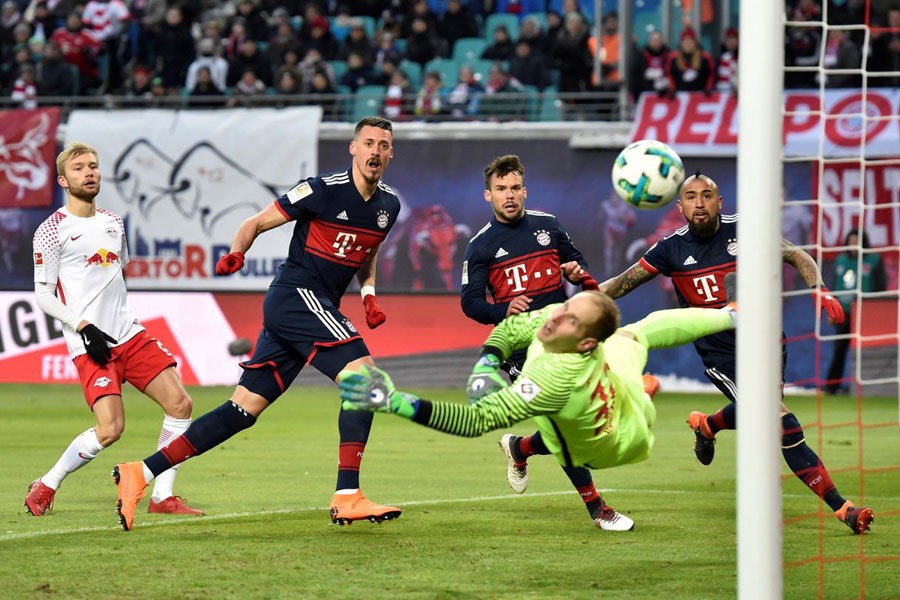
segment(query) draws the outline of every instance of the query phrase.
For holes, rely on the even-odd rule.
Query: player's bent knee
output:
[[[117,423],[106,426],[95,426],[95,434],[100,445],[107,448],[119,440],[124,432],[124,423],[120,424]]]

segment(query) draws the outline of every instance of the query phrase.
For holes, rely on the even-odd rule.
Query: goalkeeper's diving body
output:
[[[633,324],[619,327],[619,311],[614,301],[604,293],[584,290],[561,304],[553,304],[540,310],[511,316],[500,323],[487,338],[481,356],[469,380],[469,394],[479,390],[486,394],[472,404],[434,402],[396,390],[388,374],[374,366],[366,366],[357,371],[344,370],[338,377],[343,408],[393,413],[435,430],[471,438],[533,417],[541,434],[540,440],[563,466],[603,469],[647,460],[654,443],[655,408],[649,393],[644,390],[643,376],[648,350],[683,345],[703,336],[734,328],[735,314],[731,305],[720,310],[678,309],[658,311]],[[598,494],[595,501],[586,503],[591,519],[601,529],[615,531],[632,530],[634,520],[613,510]],[[499,365],[516,350],[527,348],[527,357],[517,382],[509,386],[499,375]]]

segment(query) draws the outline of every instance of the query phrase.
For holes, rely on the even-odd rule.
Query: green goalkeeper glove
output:
[[[467,397],[469,404],[474,404],[482,398],[492,393],[500,390],[508,386],[507,382],[499,373],[500,361],[498,357],[489,353],[483,354],[474,367],[467,383]]]
[[[359,372],[349,371],[342,371],[339,375],[339,387],[342,406],[345,410],[362,410],[373,412],[393,413],[411,420],[417,411],[419,398],[413,395],[397,391],[392,381],[386,372],[374,366],[363,365]]]

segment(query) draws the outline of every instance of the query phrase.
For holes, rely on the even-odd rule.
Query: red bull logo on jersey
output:
[[[118,253],[102,248],[92,255],[85,257],[85,266],[91,266],[98,265],[107,268],[114,263],[121,262]]]

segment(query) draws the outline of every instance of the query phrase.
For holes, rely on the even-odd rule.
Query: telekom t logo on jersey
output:
[[[526,267],[523,263],[505,268],[504,273],[507,277],[507,283],[513,286],[512,291],[517,292],[525,291],[524,283],[528,281],[528,277],[526,273]]]
[[[335,241],[332,245],[335,250],[335,255],[342,258],[346,258],[346,251],[353,246],[357,238],[357,235],[353,233],[342,232],[338,232]]]
[[[716,302],[717,300],[715,293],[719,291],[720,289],[716,282],[715,275],[711,274],[694,278],[692,281],[698,295],[707,303]]]

